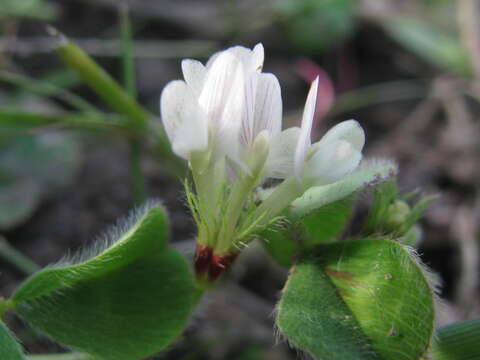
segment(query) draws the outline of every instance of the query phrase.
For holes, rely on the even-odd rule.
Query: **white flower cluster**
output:
[[[182,61],[183,80],[172,81],[164,89],[161,96],[161,113],[164,126],[174,152],[189,161],[195,184],[195,194],[191,203],[200,227],[199,241],[222,252],[229,253],[237,238],[243,238],[258,225],[272,219],[284,207],[310,187],[329,184],[339,180],[354,170],[360,162],[365,139],[364,131],[356,121],[350,120],[340,123],[327,132],[320,141],[311,145],[311,132],[317,95],[318,77],[312,84],[306,100],[301,127],[294,127],[282,131],[282,100],[279,82],[273,74],[262,72],[264,53],[263,44],[257,44],[252,50],[239,46],[229,48],[213,55],[204,66],[200,61],[188,59]],[[281,184],[277,189],[283,200],[274,202],[276,189],[272,193],[270,201],[266,201],[270,208],[260,207],[253,210],[249,200],[254,189],[267,178],[285,179],[283,189]],[[246,208],[250,209],[250,216],[242,216]]]

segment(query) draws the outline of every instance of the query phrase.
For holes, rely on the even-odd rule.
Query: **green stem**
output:
[[[256,178],[247,175],[245,178],[241,179],[234,185],[230,196],[228,200],[228,206],[224,216],[222,216],[223,220],[222,226],[216,243],[214,247],[216,254],[228,254],[230,249],[233,244],[233,238],[236,226],[237,226],[238,220],[243,210],[244,204],[248,198],[251,190],[254,186]]]
[[[130,121],[131,130],[145,130],[149,118],[149,114],[107,73],[87,54],[80,48],[54,29],[50,29],[50,33],[58,39],[58,44],[56,51],[61,60],[66,63],[69,67],[76,71],[80,78],[108,104],[116,111],[127,116]]]
[[[25,127],[32,128],[57,125],[62,126],[80,128],[103,129],[126,130],[127,119],[124,117],[116,115],[112,116],[108,115],[97,115],[72,112],[63,114],[44,114],[29,112],[18,111],[0,110],[0,126],[5,127],[12,126],[12,128]]]
[[[127,5],[125,4],[120,10],[120,24],[122,39],[122,57],[123,79],[124,87],[127,93],[132,99],[136,99],[137,95],[135,80],[135,69],[133,55],[133,44],[131,26]],[[134,138],[130,140],[130,167],[133,196],[136,204],[140,204],[144,202],[146,198],[145,182],[141,166],[141,160],[142,156],[141,147],[141,138]]]
[[[0,322],[4,321],[5,311],[6,313],[6,311],[14,308],[14,305],[12,301],[0,297]]]
[[[127,92],[131,97],[135,99],[137,94],[135,80],[135,68],[133,52],[133,39],[131,25],[128,8],[126,4],[120,8],[120,24],[122,39],[122,60],[123,74],[124,86]]]
[[[296,178],[292,177],[286,179],[269,195],[256,210],[251,217],[251,221],[261,218],[262,220],[256,225],[260,227],[267,225],[273,218],[279,214],[286,208],[296,199],[302,195],[305,190],[305,186],[299,183]]]
[[[41,268],[27,257],[11,246],[4,237],[0,236],[0,256],[4,261],[8,262],[27,275],[31,275],[41,269]]]
[[[69,91],[57,86],[50,84],[45,81],[38,81],[23,75],[6,71],[0,71],[0,81],[12,84],[24,89],[32,93],[44,96],[53,96],[57,97],[79,111],[89,113],[100,114],[100,111],[81,97]]]

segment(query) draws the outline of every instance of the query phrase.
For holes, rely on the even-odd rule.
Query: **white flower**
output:
[[[179,80],[170,82],[163,91],[161,97],[161,113],[164,126],[174,152],[189,161],[194,152],[211,151],[212,159],[216,160],[226,155],[230,159],[242,165],[247,153],[260,133],[269,138],[275,137],[281,131],[282,103],[279,83],[274,75],[261,72],[264,58],[264,52],[262,44],[257,44],[253,50],[238,46],[214,54],[205,65],[195,60],[187,59],[182,61],[182,70],[185,81]]]
[[[332,128],[316,143],[311,145],[311,131],[315,108],[318,84],[318,77],[312,84],[305,105],[302,121],[301,128],[298,132],[298,139],[295,150],[293,169],[296,178],[309,186],[314,186],[330,184],[342,178],[353,171],[359,164],[362,158],[362,151],[365,141],[365,135],[363,130],[357,121],[353,120],[343,121]]]

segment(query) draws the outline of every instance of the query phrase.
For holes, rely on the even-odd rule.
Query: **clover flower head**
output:
[[[189,161],[194,187],[186,183],[187,198],[198,228],[197,271],[207,271],[213,279],[235,259],[241,247],[251,241],[254,235],[277,219],[279,214],[310,187],[326,185],[339,180],[354,170],[361,160],[365,137],[363,130],[356,121],[351,120],[340,123],[327,132],[320,141],[311,144],[311,135],[317,95],[318,77],[312,84],[306,100],[301,127],[293,127],[282,131],[282,100],[279,82],[273,74],[263,72],[264,50],[262,44],[257,44],[252,50],[238,45],[219,52],[210,57],[205,65],[196,60],[187,59],[182,61],[183,80],[176,80],[168,83],[161,95],[161,114],[165,130],[174,152]],[[266,178],[283,179],[281,183],[270,191],[270,195],[261,201],[257,191]]]
[[[196,60],[188,59],[182,61],[183,80],[172,81],[165,88],[161,96],[161,115],[167,135],[176,154],[188,160],[195,154],[200,154],[214,162],[224,157],[245,169],[248,156],[255,140],[260,135],[272,140],[281,132],[282,102],[279,82],[273,74],[262,72],[264,57],[264,50],[262,44],[258,44],[251,50],[239,45],[214,54],[205,65]],[[275,165],[267,167],[275,171]]]

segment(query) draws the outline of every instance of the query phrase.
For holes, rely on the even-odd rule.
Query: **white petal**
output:
[[[258,82],[259,78],[259,74],[253,73],[253,72],[246,75],[245,81],[244,98],[244,106],[243,113],[244,117],[241,121],[240,142],[244,146],[252,144],[255,137],[254,130],[255,124],[254,122],[255,98],[257,91]]]
[[[169,83],[162,92],[160,101],[162,121],[168,137],[172,145],[173,151],[180,156],[189,159],[192,152],[205,150],[208,145],[208,127],[207,120],[202,110],[198,105],[192,91],[184,81],[177,80]]]
[[[206,67],[208,71],[213,65],[219,56],[225,53],[228,53],[233,56],[243,64],[247,65],[250,61],[252,51],[249,49],[245,47],[241,46],[235,46],[219,51],[213,54],[209,59],[206,64]]]
[[[357,151],[361,151],[365,143],[365,134],[363,129],[357,121],[353,120],[347,120],[349,121],[344,121],[336,125],[327,132],[317,144],[320,144],[326,142],[332,142],[342,140],[349,142]]]
[[[266,164],[267,177],[283,179],[293,175],[294,171],[294,160],[295,150],[301,130],[297,127],[293,127],[283,131],[272,138],[270,142],[269,152]]]
[[[263,67],[264,59],[264,48],[262,43],[257,43],[259,44],[256,44],[252,51],[253,52],[252,57],[252,62],[251,64],[254,71],[261,71]]]
[[[232,84],[220,117],[217,119],[214,133],[215,149],[215,156],[219,156],[226,155],[240,166],[244,166],[240,158],[240,131],[245,115],[245,82],[243,70],[239,65],[234,77],[230,80]]]
[[[206,65],[207,69],[211,67],[215,61],[217,57],[223,53],[227,52],[231,54],[237,58],[244,66],[246,71],[261,71],[263,66],[264,58],[264,50],[263,45],[260,43],[255,46],[253,50],[242,46],[236,46],[228,48],[222,51],[216,53],[211,56],[208,61]]]
[[[304,110],[302,119],[301,130],[299,138],[295,152],[294,165],[294,169],[295,175],[299,181],[301,177],[305,164],[305,160],[309,149],[311,145],[311,132],[315,110],[318,86],[318,76],[311,85],[307,98]]]
[[[304,177],[315,185],[324,185],[332,183],[339,180],[357,168],[362,158],[362,154],[350,142],[343,140],[325,142],[316,147],[316,151],[307,162],[307,167],[304,172]]]
[[[238,73],[242,71],[241,63],[233,55],[228,52],[222,52],[215,60],[211,67],[208,69],[203,88],[200,95],[198,102],[205,112],[208,118],[210,125],[215,129],[222,126],[222,117],[232,89],[235,86],[234,81],[239,77]]]
[[[193,91],[197,98],[199,97],[205,80],[206,74],[206,69],[204,65],[200,62],[196,60],[190,59],[184,59],[181,64],[182,68],[183,76],[186,82],[190,87]]]
[[[282,115],[282,102],[280,85],[277,78],[272,74],[260,74],[258,78],[257,91],[256,89],[253,129],[253,139],[263,130],[268,130],[272,137],[280,133],[281,129]]]

